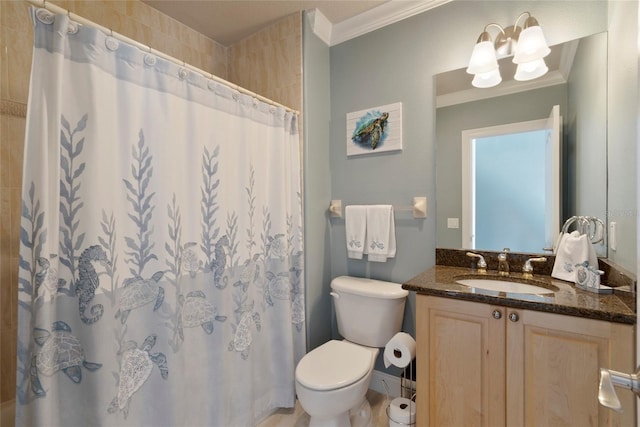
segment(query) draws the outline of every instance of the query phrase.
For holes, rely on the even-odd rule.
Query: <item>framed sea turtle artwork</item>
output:
[[[402,103],[395,103],[359,111],[348,113],[346,117],[346,125],[347,133],[346,137],[347,151],[347,156],[352,156],[402,150]]]

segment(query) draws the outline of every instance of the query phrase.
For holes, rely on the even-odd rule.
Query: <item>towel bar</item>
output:
[[[593,245],[604,242],[605,226],[603,221],[597,217],[587,216],[573,216],[566,220],[561,230],[562,233],[567,233],[569,228],[574,222],[577,223],[576,230],[580,232],[580,234],[587,234]]]
[[[414,218],[418,219],[427,217],[427,197],[413,197],[413,205],[393,205],[394,211],[397,212],[412,212]],[[342,200],[337,199],[330,201],[329,210],[330,216],[333,218],[343,218]]]

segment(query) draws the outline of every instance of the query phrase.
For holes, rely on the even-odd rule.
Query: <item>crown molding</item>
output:
[[[313,13],[314,17],[310,17],[313,30],[314,33],[329,46],[333,46],[354,38],[394,23],[403,20],[452,1],[453,0],[422,0],[418,1],[398,0],[391,0],[374,8],[348,19],[333,25],[316,9]]]
[[[307,17],[312,28],[314,33],[319,38],[326,44],[330,46],[331,44],[332,25],[331,23],[320,10],[316,8],[310,11],[307,15]]]

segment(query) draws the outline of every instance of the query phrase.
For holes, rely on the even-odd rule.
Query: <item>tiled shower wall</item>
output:
[[[228,80],[284,105],[299,111],[302,111],[302,34],[301,15],[296,13],[281,20],[275,24],[244,39],[228,48]]]
[[[137,0],[120,1],[104,0],[73,1],[62,0],[53,3],[74,13],[215,75],[231,81],[252,91],[298,110],[302,104],[302,87],[301,16],[297,13],[242,41],[237,46],[225,47]],[[33,40],[32,27],[28,11],[29,5],[25,0],[0,0],[0,404],[14,399],[15,390],[17,311],[17,283],[19,244],[21,186],[24,133]]]

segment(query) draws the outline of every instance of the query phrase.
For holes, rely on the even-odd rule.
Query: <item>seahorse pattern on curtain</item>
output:
[[[294,405],[294,367],[305,350],[301,183],[297,116],[257,100],[60,15],[33,8],[35,41],[26,136],[21,229],[17,395],[17,426],[250,426],[274,408]]]

